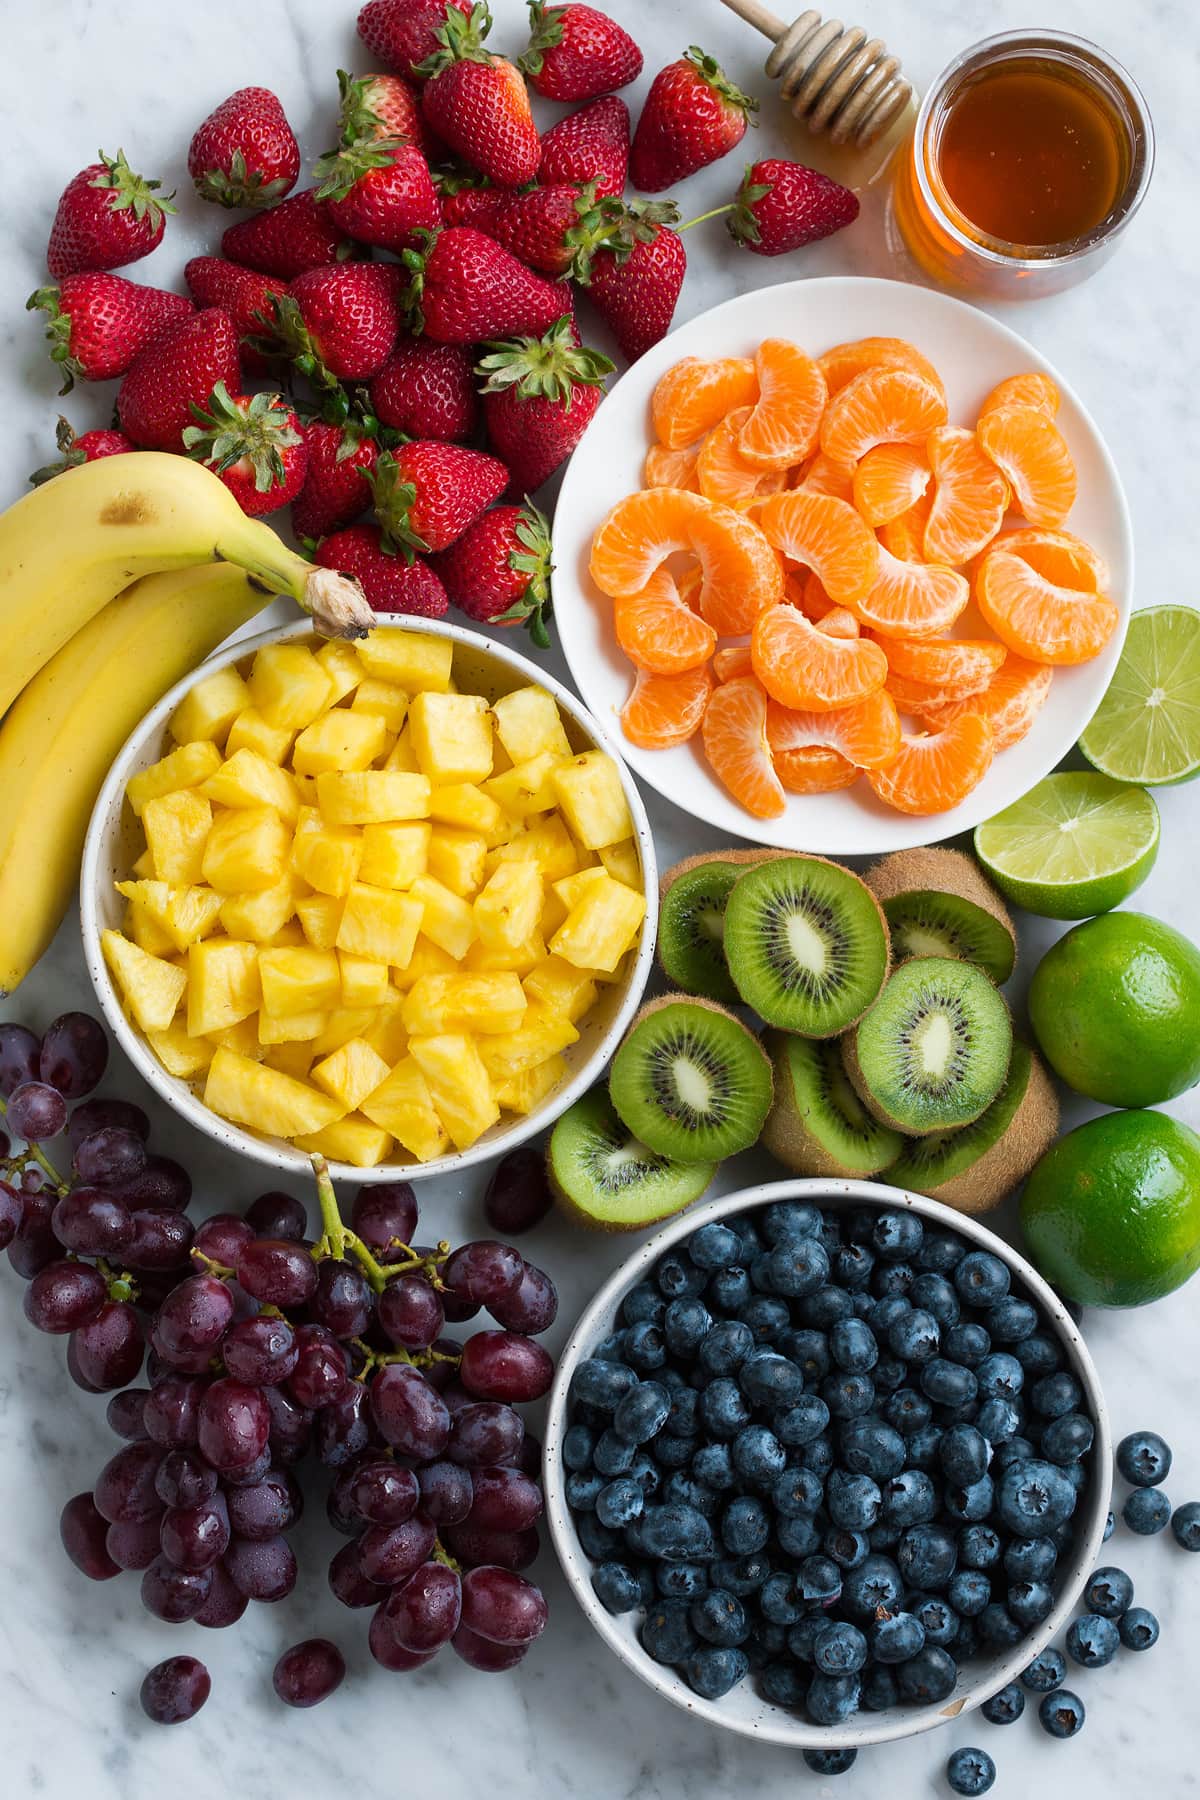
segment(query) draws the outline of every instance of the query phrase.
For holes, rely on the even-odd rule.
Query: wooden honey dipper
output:
[[[826,20],[815,10],[805,10],[789,26],[758,0],[722,0],[725,5],[774,42],[765,66],[766,75],[780,80],[781,92],[794,114],[815,135],[825,135],[835,144],[851,144],[862,150],[874,142],[906,107],[914,91],[901,72],[899,63],[879,38],[868,39],[864,28]]]

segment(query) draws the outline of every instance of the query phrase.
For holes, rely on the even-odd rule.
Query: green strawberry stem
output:
[[[313,174],[317,184],[316,197],[321,200],[346,198],[358,181],[370,170],[387,167],[392,161],[401,141],[393,137],[377,138],[360,138],[322,156],[314,166]]]
[[[386,450],[379,455],[374,471],[362,471],[372,491],[374,513],[382,532],[381,548],[388,553],[400,553],[410,565],[416,554],[428,552],[429,546],[412,525],[411,512],[417,501],[415,484],[401,479],[399,466],[390,452]]]
[[[47,284],[30,295],[26,302],[26,310],[42,309],[47,315],[45,335],[49,343],[51,360],[58,364],[64,378],[60,396],[72,391],[76,378],[83,378],[82,365],[70,352],[71,319],[60,308],[60,288]]]
[[[758,110],[759,102],[732,83],[717,60],[698,46],[691,45],[686,54],[686,60],[691,63],[705,83],[716,92],[727,105],[742,112],[753,123],[757,123],[749,117]]]
[[[543,68],[545,51],[556,47],[562,42],[564,6],[556,6],[550,10],[539,0],[528,0],[531,36],[526,50],[517,60],[517,65],[526,75],[537,76]]]
[[[241,404],[230,397],[224,383],[219,381],[210,394],[207,409],[193,403],[191,409],[198,424],[185,428],[181,437],[189,455],[221,474],[247,459],[252,465],[256,491],[264,492],[287,483],[282,450],[300,445],[302,437],[292,421],[292,411],[280,395],[260,391]]]
[[[515,533],[519,548],[510,549],[508,560],[513,571],[529,577],[522,597],[492,621],[498,624],[521,623],[529,631],[532,643],[539,649],[549,649],[551,641],[547,627],[552,611],[551,588],[550,584],[552,572],[550,527],[547,519],[527,495]]]
[[[89,186],[111,190],[110,211],[132,210],[137,221],[149,218],[156,228],[165,215],[177,211],[173,204],[174,192],[169,195],[160,195],[161,182],[133,173],[121,149],[113,159],[102,150],[97,154],[105,172],[94,177]]]
[[[418,79],[427,80],[439,74],[456,61],[493,62],[493,55],[484,47],[484,41],[491,29],[492,17],[485,0],[479,0],[467,16],[455,7],[446,7],[444,24],[433,34],[440,47],[413,68],[413,73]]]
[[[726,205],[710,210],[688,221],[675,226],[676,231],[681,233],[709,220],[726,214],[734,210],[734,203],[727,203]]]
[[[194,185],[200,197],[228,208],[260,209],[271,205],[286,193],[290,184],[286,178],[280,177],[265,181],[260,171],[249,169],[241,148],[232,153],[228,172],[219,168],[207,170],[196,177]]]
[[[511,389],[523,400],[538,397],[559,401],[567,412],[571,408],[574,384],[602,386],[615,366],[611,359],[594,349],[573,343],[571,318],[565,314],[542,338],[525,337],[495,342],[478,364],[476,372],[487,377],[483,392]]]

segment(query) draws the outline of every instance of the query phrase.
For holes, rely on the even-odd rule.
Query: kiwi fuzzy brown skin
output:
[[[972,858],[961,852],[938,847],[919,847],[890,855],[866,870],[861,877],[882,905],[906,895],[924,892],[945,893],[973,904],[992,916],[1012,941],[1015,967],[1018,941],[1013,921],[1000,893],[986,877]]]
[[[768,1040],[774,1068],[775,1098],[760,1140],[761,1145],[786,1168],[801,1175],[859,1179],[868,1178],[886,1166],[885,1160],[880,1160],[873,1169],[851,1167],[838,1160],[803,1123],[796,1111],[792,1081],[787,1064],[788,1040],[792,1034],[771,1031]]]
[[[967,1169],[945,1181],[924,1186],[917,1190],[970,1216],[991,1210],[1026,1179],[1033,1167],[1059,1136],[1060,1108],[1057,1093],[1041,1059],[1031,1051],[1028,1081],[1019,1106],[1003,1135]]]
[[[702,853],[683,859],[664,872],[660,879],[660,904],[676,880],[696,868],[713,862],[740,866],[775,860],[792,853],[765,849],[729,849]]]

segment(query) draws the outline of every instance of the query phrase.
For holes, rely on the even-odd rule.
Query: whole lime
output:
[[[1134,1110],[1106,1114],[1068,1133],[1043,1156],[1030,1175],[1021,1202],[1021,1220],[1032,1257],[1041,1273],[1066,1297],[1086,1306],[1133,1307],[1162,1298],[1183,1284],[1200,1265],[1200,1137],[1187,1126],[1160,1112]]]
[[[1077,1092],[1113,1106],[1152,1106],[1182,1093],[1200,1080],[1200,949],[1173,927],[1142,913],[1121,911],[1102,915],[1072,929],[1045,954],[1032,979],[1028,1009],[1038,1041],[1055,1072]]]

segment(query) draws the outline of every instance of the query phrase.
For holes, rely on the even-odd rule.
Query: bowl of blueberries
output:
[[[805,1750],[856,1748],[925,1731],[1000,1693],[1064,1625],[1096,1562],[1109,1508],[1113,1449],[1095,1365],[1066,1307],[1030,1265],[993,1231],[937,1202],[868,1181],[821,1179],[762,1185],[690,1210],[642,1244],[584,1311],[561,1358],[549,1408],[545,1452],[546,1514],[556,1550],[579,1604],[608,1645],[648,1686],[712,1724]]]

